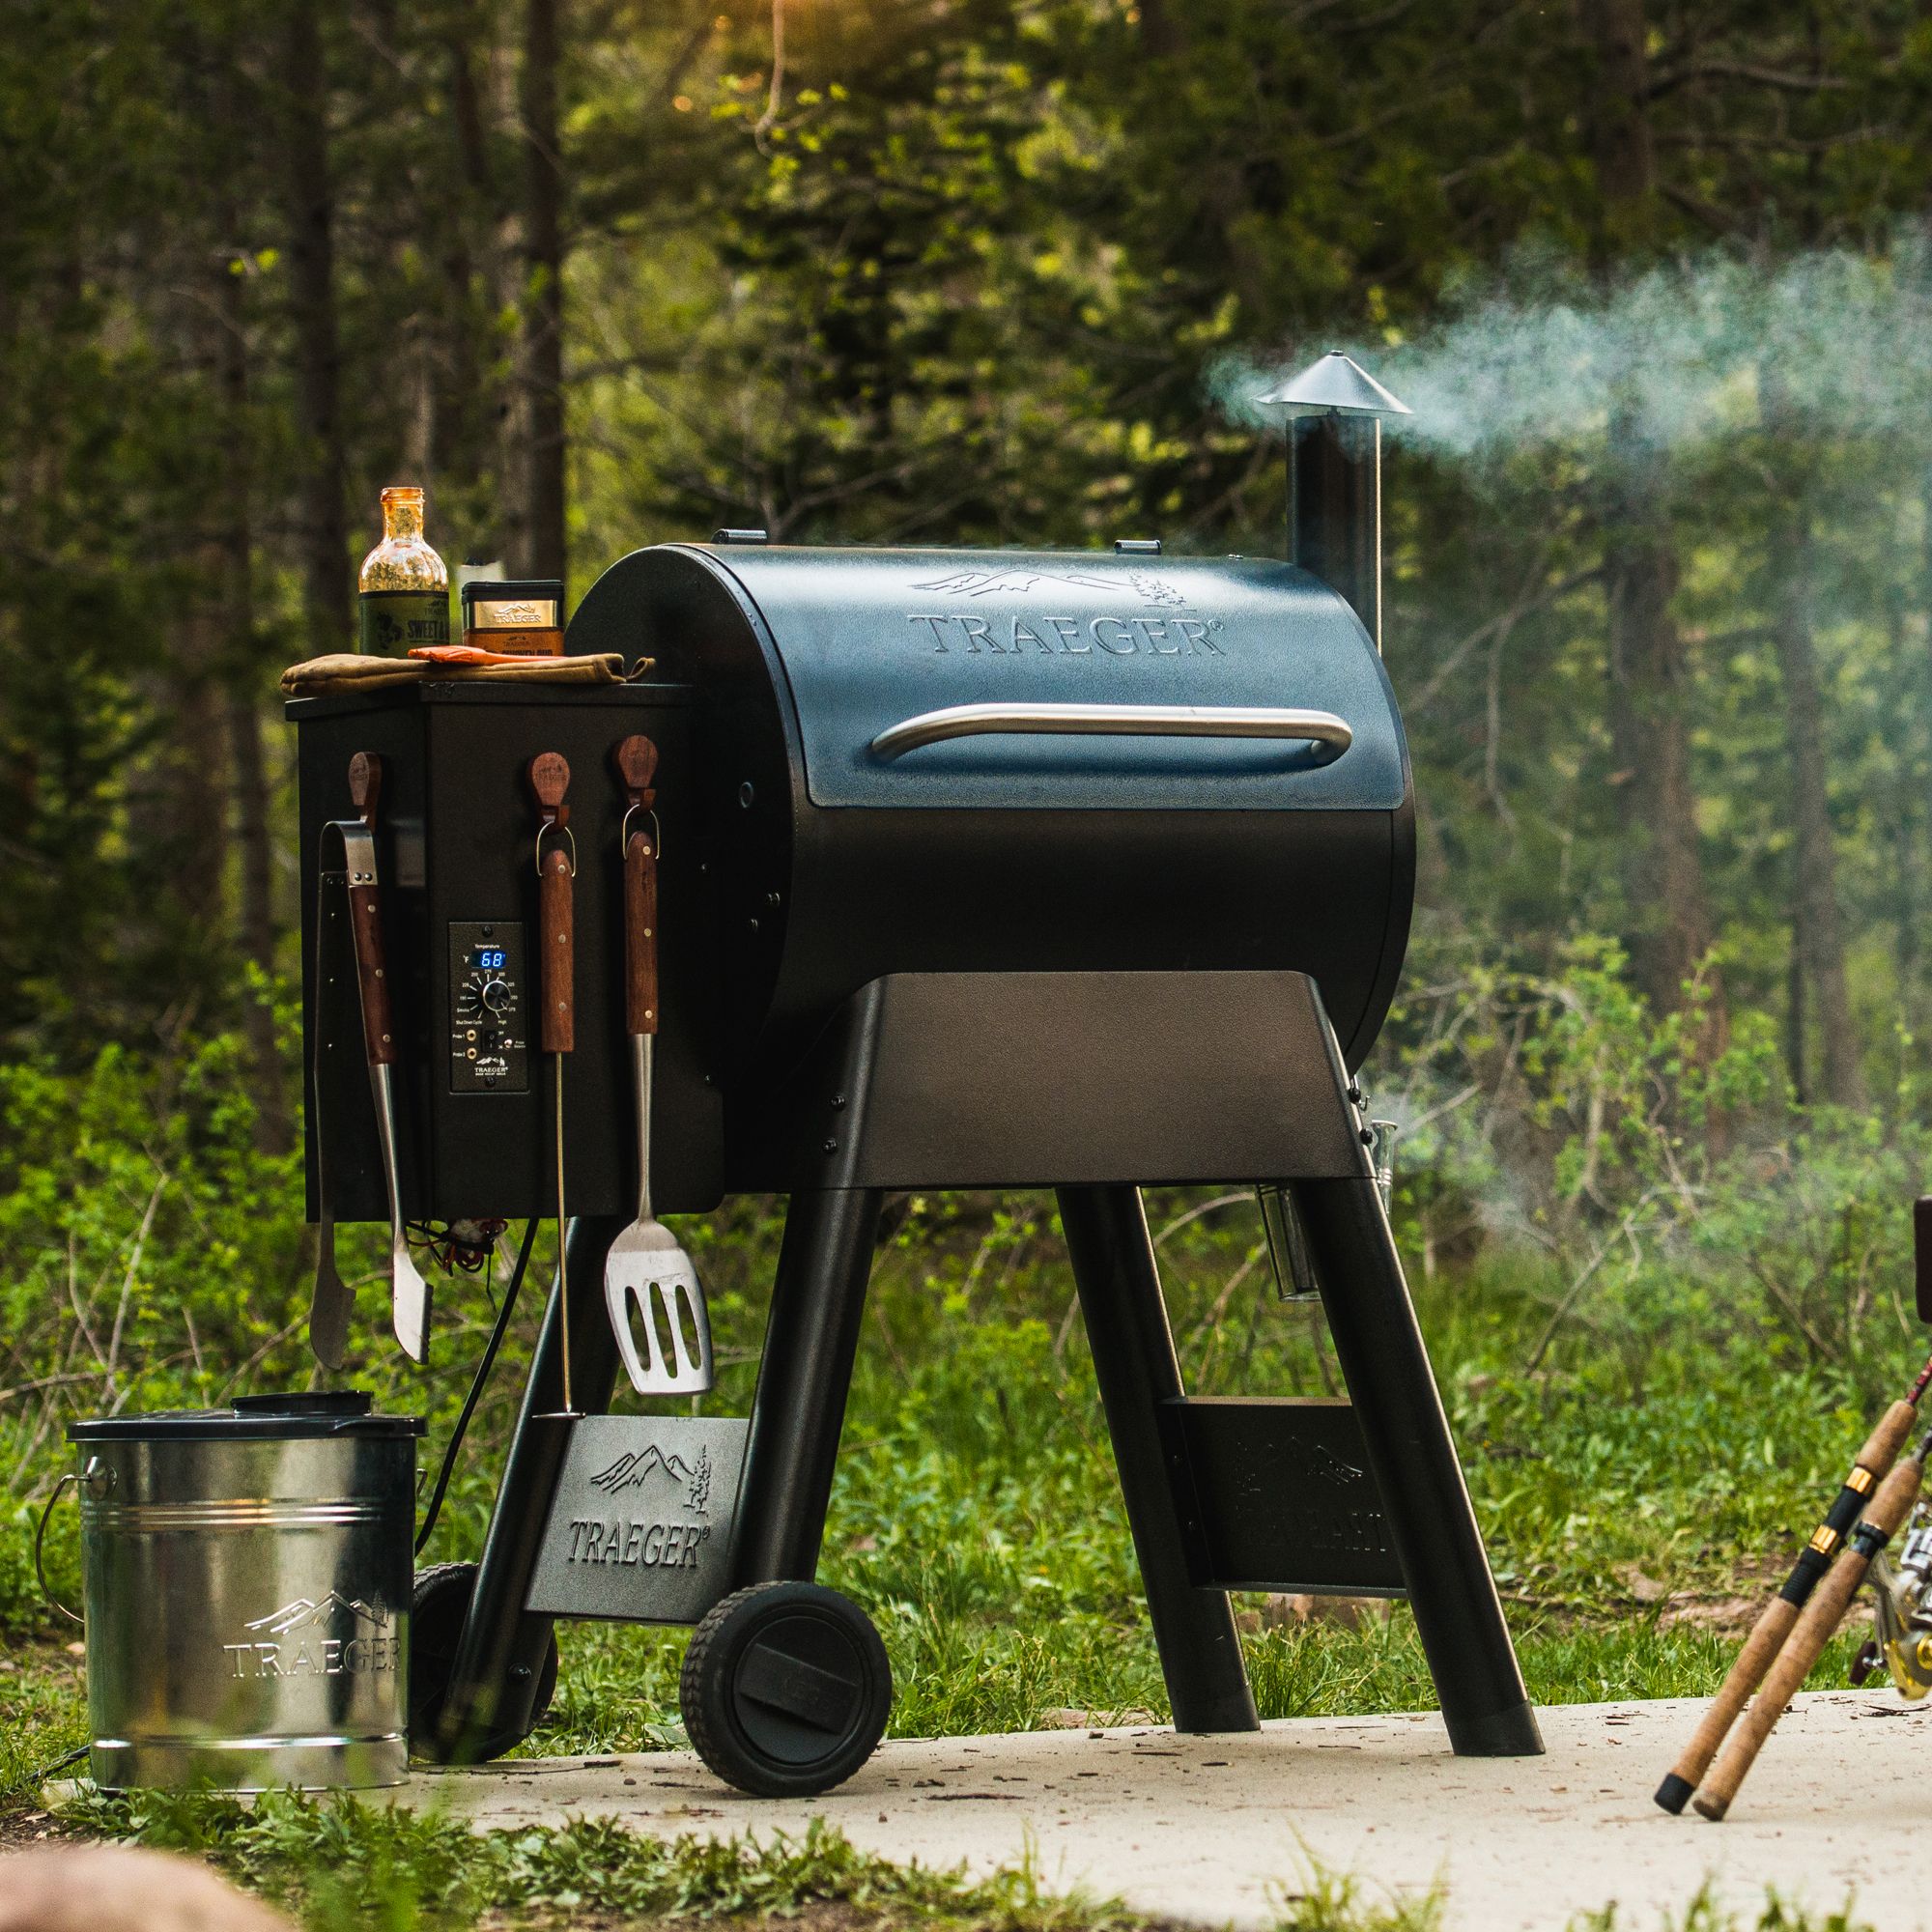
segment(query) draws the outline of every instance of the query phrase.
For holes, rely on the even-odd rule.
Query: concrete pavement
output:
[[[1651,1931],[1662,1911],[1681,1911],[1707,1877],[1725,1902],[1756,1912],[1768,1885],[1817,1909],[1836,1908],[1855,1889],[1858,1914],[1885,1932],[1932,1927],[1920,1861],[1912,1853],[1932,1811],[1932,1707],[1907,1707],[1889,1690],[1805,1694],[1782,1722],[1723,1826],[1660,1812],[1650,1795],[1702,1708],[1693,1700],[1545,1707],[1540,1714],[1548,1754],[1537,1760],[1456,1759],[1435,1715],[1270,1721],[1258,1736],[1198,1738],[1149,1727],[888,1743],[849,1784],[817,1801],[756,1801],[730,1791],[688,1752],[523,1762],[413,1777],[401,1802],[446,1806],[487,1829],[603,1815],[660,1835],[797,1833],[820,1815],[863,1848],[897,1861],[986,1871],[1033,1857],[1048,1886],[1115,1896],[1149,1916],[1244,1927],[1271,1924],[1281,1896],[1306,1889],[1313,1865],[1360,1878],[1369,1897],[1446,1889],[1448,1927],[1497,1932],[1565,1927],[1576,1913],[1618,1902],[1618,1925]]]

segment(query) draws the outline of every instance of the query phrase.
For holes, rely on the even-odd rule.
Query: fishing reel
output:
[[[1860,1651],[1851,1673],[1853,1685],[1862,1685],[1883,1662],[1901,1695],[1909,1701],[1922,1700],[1932,1690],[1932,1506],[1922,1501],[1915,1509],[1895,1552],[1882,1550],[1874,1559],[1869,1573],[1874,1591],[1875,1634]]]

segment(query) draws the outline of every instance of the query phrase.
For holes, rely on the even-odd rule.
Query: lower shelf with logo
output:
[[[1380,1493],[1370,1470],[1355,1411],[1347,1400],[1193,1399],[1169,1400],[1160,1406],[1161,1440],[1188,1551],[1191,1579],[1199,1586],[1235,1590],[1394,1596],[1406,1595],[1403,1572],[1389,1542]]]
[[[742,1419],[639,1416],[585,1416],[575,1423],[525,1607],[530,1611],[564,1618],[694,1625],[729,1591],[732,1542],[749,1424]]]

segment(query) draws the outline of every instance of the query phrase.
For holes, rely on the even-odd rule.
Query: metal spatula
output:
[[[657,752],[649,739],[635,734],[618,745],[615,762],[631,805],[622,825],[626,947],[626,1022],[632,1052],[639,1179],[637,1217],[614,1240],[606,1261],[605,1283],[607,1309],[623,1362],[635,1389],[644,1395],[702,1394],[714,1385],[713,1351],[706,1300],[694,1264],[672,1234],[654,1217],[651,1189],[651,1098],[655,1035],[658,1031],[657,893],[658,833],[652,807]]]

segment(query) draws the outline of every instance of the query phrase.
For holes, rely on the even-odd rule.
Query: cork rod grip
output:
[[[1720,1687],[1657,1795],[1658,1803],[1673,1812],[1680,1811],[1702,1778],[1733,1724],[1785,1643],[1800,1615],[1800,1605],[1781,1594],[1774,1597],[1759,1616]]]
[[[1890,1405],[1864,1444],[1829,1512],[1781,1590],[1761,1613],[1712,1702],[1656,1795],[1657,1804],[1673,1813],[1680,1812],[1710,1766],[1730,1728],[1776,1657],[1845,1532],[1854,1524],[1864,1499],[1895,1463],[1917,1414],[1912,1403],[1901,1400]]]
[[[1917,1415],[1915,1405],[1899,1399],[1889,1406],[1857,1458],[1855,1466],[1865,1471],[1874,1479],[1882,1478],[1891,1467],[1904,1446]]]
[[[372,1066],[396,1064],[397,1058],[383,942],[380,894],[376,883],[350,884],[348,892],[367,1062]]]
[[[627,839],[624,856],[624,904],[626,946],[626,1031],[632,1037],[655,1035],[659,1029],[657,854],[653,835],[636,829]]]
[[[545,852],[540,868],[539,924],[543,996],[541,1045],[545,1053],[559,1054],[574,1051],[574,926],[572,878],[568,856],[560,846],[552,846]]]
[[[1721,1820],[1770,1734],[1823,1652],[1870,1567],[1871,1555],[1849,1542],[1813,1594],[1765,1677],[1763,1687],[1738,1725],[1694,1801],[1696,1810],[1713,1821]],[[1895,1466],[1882,1484],[1864,1520],[1888,1538],[1902,1524],[1918,1493],[1923,1465],[1915,1457]]]

